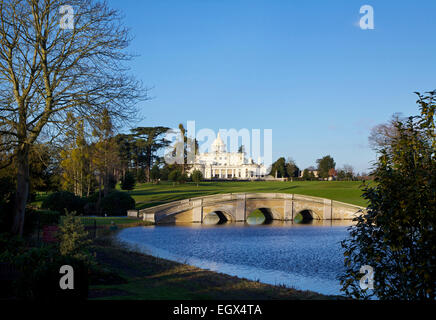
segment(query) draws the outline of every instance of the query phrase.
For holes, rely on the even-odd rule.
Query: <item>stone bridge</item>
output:
[[[292,221],[298,213],[305,218],[320,220],[351,220],[365,208],[328,199],[303,195],[279,193],[232,193],[230,194],[219,194],[176,201],[140,210],[137,215],[144,220],[154,222],[157,224],[174,223],[202,223],[208,214],[214,213],[228,221],[233,222],[241,222],[246,221],[250,213],[258,209],[262,212],[267,220],[273,220]]]

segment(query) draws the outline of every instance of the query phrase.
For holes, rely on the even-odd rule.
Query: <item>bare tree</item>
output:
[[[29,147],[42,135],[53,138],[63,133],[68,115],[79,118],[92,126],[103,107],[108,110],[111,117],[122,121],[133,115],[135,111],[134,105],[138,98],[146,97],[138,82],[128,75],[126,62],[133,57],[125,52],[130,40],[128,31],[123,25],[120,15],[117,11],[109,9],[105,3],[88,0],[70,0],[66,3],[58,0],[7,0],[0,3],[0,132],[8,137],[0,141],[8,141],[1,147],[10,150],[9,155],[17,164],[17,183],[15,213],[12,229],[13,233],[22,234],[24,215],[29,189]],[[62,29],[60,26],[64,3],[74,9],[74,29]]]
[[[343,167],[343,169],[345,173],[347,179],[352,180],[354,176],[355,175],[353,166],[352,166],[348,164],[344,164]]]
[[[401,114],[399,113],[394,113],[390,121],[386,123],[377,125],[372,128],[368,139],[371,148],[376,151],[380,150],[390,145],[393,139],[398,136],[398,131],[396,128],[395,124],[402,119]]]

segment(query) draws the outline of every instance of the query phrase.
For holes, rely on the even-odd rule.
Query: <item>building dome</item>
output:
[[[217,137],[215,140],[212,144],[211,147],[212,152],[226,152],[226,146],[222,139],[221,139],[219,131]]]
[[[267,168],[262,164],[255,163],[251,157],[247,163],[244,152],[227,152],[226,145],[221,138],[220,133],[218,133],[217,137],[211,144],[209,148],[210,152],[200,153],[196,154],[194,164],[189,170],[190,175],[195,170],[200,170],[202,173],[205,179],[232,179],[240,180],[264,178],[267,174]]]

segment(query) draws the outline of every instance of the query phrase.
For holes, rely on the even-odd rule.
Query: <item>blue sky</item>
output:
[[[436,18],[436,0],[411,1],[363,0],[296,1],[182,0],[109,0],[109,6],[121,10],[134,38],[129,51],[139,55],[132,64],[132,73],[147,86],[153,88],[149,94],[153,99],[140,104],[143,120],[135,125],[147,126],[160,125],[174,127],[189,120],[195,120],[197,129],[273,129],[273,158],[292,157],[301,169],[315,164],[316,159],[328,154],[334,157],[338,167],[349,163],[359,171],[367,170],[376,156],[368,146],[368,135],[372,126],[387,121],[395,111],[407,115],[418,114],[414,92],[436,90]],[[359,29],[360,7],[367,4],[374,8],[374,30]]]

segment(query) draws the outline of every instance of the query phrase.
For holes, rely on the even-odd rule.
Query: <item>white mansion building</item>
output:
[[[203,153],[196,155],[194,164],[190,171],[190,173],[195,170],[201,171],[205,179],[253,179],[264,178],[267,174],[267,168],[262,164],[257,164],[250,158],[246,159],[244,152],[227,152],[226,146],[222,140],[219,133],[216,139],[211,146],[211,152]]]

